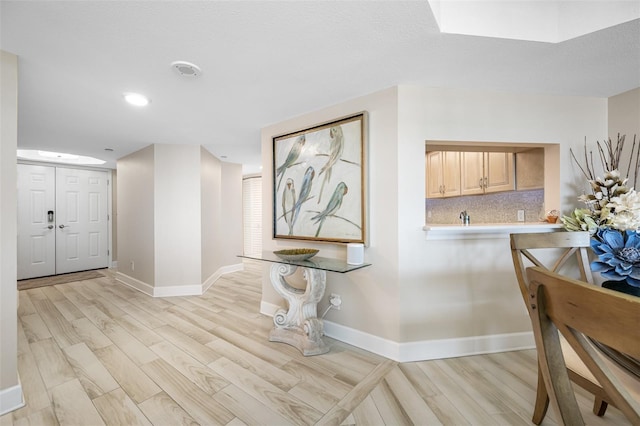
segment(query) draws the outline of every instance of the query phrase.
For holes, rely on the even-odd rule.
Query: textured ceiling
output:
[[[19,147],[69,152],[106,159],[112,168],[116,159],[153,143],[201,144],[222,160],[244,164],[247,172],[257,171],[260,164],[260,129],[269,124],[391,86],[405,84],[549,94],[608,97],[640,86],[640,20],[635,20],[556,44],[440,33],[427,1],[257,1],[0,1],[0,48],[19,55]],[[175,60],[191,61],[203,69],[201,78],[181,79],[169,66]],[[123,103],[122,92],[141,91],[153,100],[144,110]]]

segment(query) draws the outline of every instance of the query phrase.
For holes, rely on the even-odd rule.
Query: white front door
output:
[[[18,186],[18,215],[17,219],[18,247],[17,278],[22,279],[51,275],[55,274],[56,263],[55,256],[55,240],[56,236],[55,219],[55,167],[17,164]],[[49,216],[48,212],[52,212]]]
[[[108,177],[107,172],[89,170],[56,168],[56,206],[57,210],[56,231],[56,274],[71,272],[108,267],[108,250],[107,185]]]
[[[107,202],[108,172],[34,165],[18,164],[18,248],[17,279],[24,279],[108,267],[108,209]]]

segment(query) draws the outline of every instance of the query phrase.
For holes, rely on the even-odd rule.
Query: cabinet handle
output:
[[[479,186],[482,190],[483,186],[483,180],[482,176],[479,180]]]
[[[484,177],[484,188],[486,189],[488,186],[488,178],[486,177]]]

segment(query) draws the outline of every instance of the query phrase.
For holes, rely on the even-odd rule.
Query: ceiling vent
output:
[[[180,75],[184,77],[188,77],[193,78],[199,77],[202,73],[201,69],[196,65],[188,62],[182,61],[176,61],[171,63],[171,67]]]

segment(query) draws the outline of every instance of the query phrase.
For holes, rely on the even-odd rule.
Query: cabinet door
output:
[[[544,148],[537,148],[515,154],[515,165],[514,165],[516,177],[516,190],[543,189],[544,187]]]
[[[497,152],[485,153],[484,162],[485,176],[486,180],[485,185],[485,192],[489,193],[490,192],[509,191],[515,189],[515,183],[513,165],[513,153]]]
[[[436,151],[438,152],[430,152],[426,154],[426,165],[425,163],[426,171],[426,180],[425,184],[426,188],[426,198],[443,198],[442,187],[443,184],[442,179],[442,152]]]
[[[484,174],[483,172],[484,152],[461,152],[461,195],[471,195],[484,193]]]
[[[443,197],[459,196],[461,195],[460,182],[461,182],[460,159],[460,152],[442,152],[442,170],[443,192]]]

